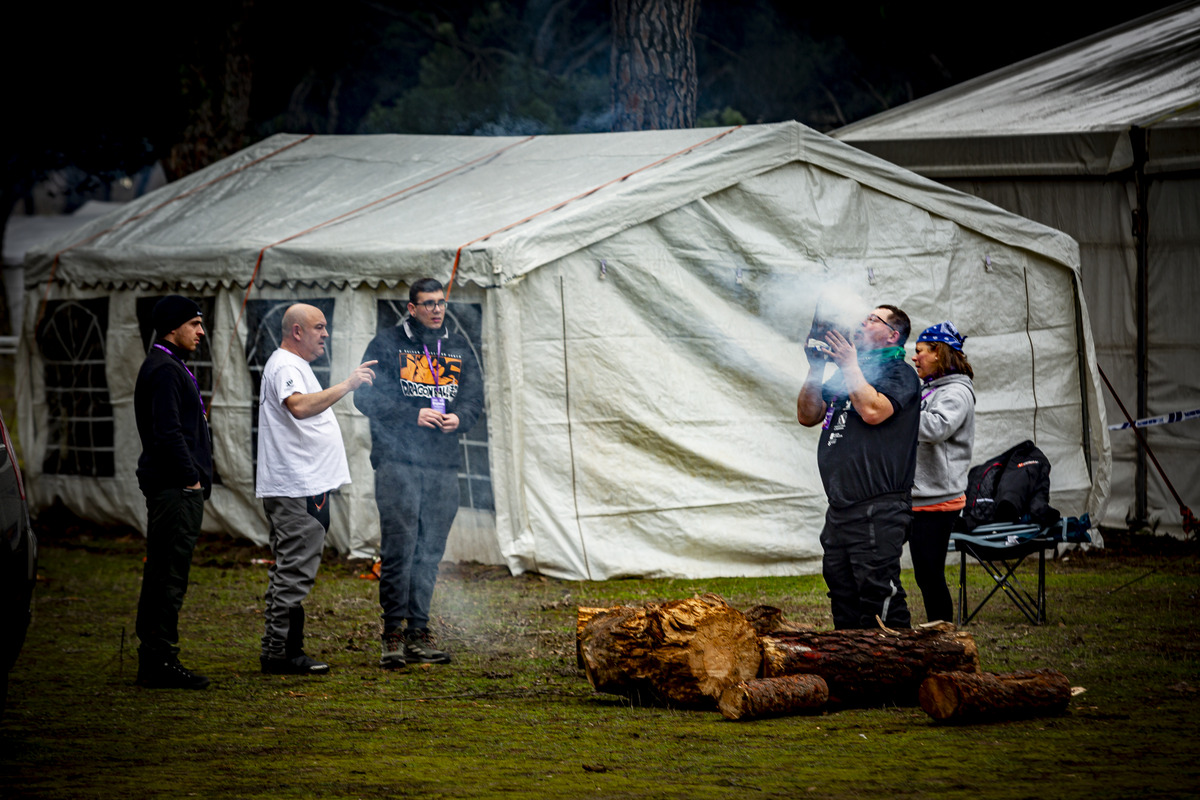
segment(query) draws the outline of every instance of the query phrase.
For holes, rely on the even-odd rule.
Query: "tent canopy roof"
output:
[[[1151,129],[1149,172],[1200,167],[1200,2],[1189,0],[836,130],[833,136],[931,177],[995,175],[1108,174],[1129,168],[1135,160],[1128,133],[1133,127]]]
[[[1167,124],[1177,117],[1194,117],[1200,105],[1200,2],[1179,4],[998,70],[840,129],[837,137],[846,141],[928,137],[1020,135],[1112,131]]]
[[[1029,249],[1074,269],[1078,265],[1077,247],[1069,237],[922,178],[793,122],[733,128],[528,137],[310,136],[279,134],[146,196],[28,255],[25,281],[32,287],[50,278],[79,286],[177,285],[189,286],[286,284],[393,286],[427,274],[448,279],[457,261],[456,282],[501,286],[540,266],[651,219],[793,161],[806,162],[897,197],[1005,243]]]

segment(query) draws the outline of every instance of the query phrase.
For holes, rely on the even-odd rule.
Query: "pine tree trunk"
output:
[[[919,629],[890,632],[878,629],[781,632],[762,637],[765,677],[804,674],[821,675],[828,683],[830,705],[868,705],[883,702],[915,706],[920,683],[933,672],[977,672],[979,667],[978,652],[972,636],[968,632]]]
[[[694,127],[696,114],[697,76],[693,38],[699,10],[699,0],[613,0],[612,72],[614,131],[661,130]]]
[[[1071,696],[1070,682],[1065,675],[1053,669],[1044,668],[1003,674],[953,672],[932,674],[922,682],[919,692],[920,707],[936,720],[956,722],[971,722],[995,719],[1018,718],[1060,713],[1066,709]]]
[[[249,144],[251,90],[254,66],[247,29],[254,0],[221,0],[220,13],[213,11],[211,19],[227,20],[216,31],[213,24],[196,26],[194,51],[189,63],[183,66],[180,79],[180,93],[188,99],[189,117],[178,141],[172,145],[163,160],[164,170],[170,180],[176,180],[236,152]]]

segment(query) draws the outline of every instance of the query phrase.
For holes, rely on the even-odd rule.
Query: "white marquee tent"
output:
[[[36,510],[58,500],[86,517],[144,528],[144,505],[133,476],[138,448],[132,408],[134,378],[149,343],[148,314],[156,297],[175,290],[197,298],[206,309],[211,338],[196,367],[210,404],[219,482],[206,509],[205,528],[265,541],[267,522],[252,493],[256,369],[273,346],[280,305],[297,298],[322,305],[332,325],[331,363],[324,373],[338,379],[355,364],[379,325],[394,324],[409,282],[426,274],[451,279],[451,315],[480,343],[488,421],[466,444],[462,484],[472,507],[461,509],[447,554],[560,577],[776,575],[819,571],[824,495],[814,461],[817,433],[795,422],[795,399],[806,370],[801,344],[820,294],[905,307],[918,328],[950,317],[971,337],[966,348],[978,370],[978,452],[982,457],[1032,437],[1054,462],[1052,501],[1064,514],[1102,513],[1108,489],[1108,445],[1087,311],[1078,282],[1078,246],[1069,237],[932,182],[794,123],[722,129],[538,137],[276,136],[141,199],[30,255],[18,384],[31,499]],[[336,406],[354,478],[335,503],[331,539],[342,552],[370,553],[378,539],[367,421],[346,400]]]
[[[1200,296],[1200,24],[1200,2],[1190,0],[842,128],[831,135],[913,171],[1070,234],[1080,243],[1083,287],[1092,316],[1098,362],[1132,416],[1141,419],[1200,408],[1200,330],[1195,323],[1195,305]],[[1180,529],[1179,506],[1153,466],[1140,454],[1133,431],[1113,432],[1113,489],[1105,524],[1121,528],[1128,519]],[[1184,503],[1195,509],[1200,499],[1200,420],[1143,428],[1151,449]],[[1109,421],[1126,422],[1119,406],[1105,390]]]

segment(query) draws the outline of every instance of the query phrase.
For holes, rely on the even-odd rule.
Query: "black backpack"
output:
[[[1033,523],[1044,529],[1057,522],[1062,516],[1049,503],[1050,476],[1051,466],[1044,453],[1030,441],[1026,440],[1001,454],[974,467],[969,471],[965,505],[958,527],[968,532],[981,525],[995,523]]]

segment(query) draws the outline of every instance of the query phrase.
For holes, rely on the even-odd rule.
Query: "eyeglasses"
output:
[[[866,319],[869,322],[877,322],[883,324],[891,330],[896,332],[896,328],[875,314],[873,313],[867,316]]]
[[[443,310],[447,309],[447,301],[443,299],[441,300],[429,300],[414,304],[423,307],[426,311]]]

